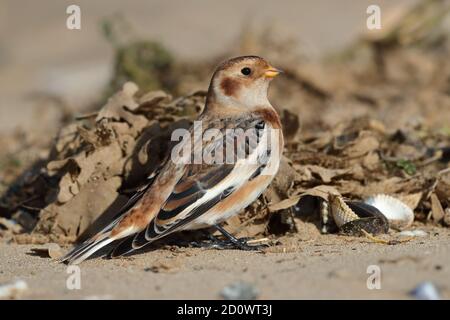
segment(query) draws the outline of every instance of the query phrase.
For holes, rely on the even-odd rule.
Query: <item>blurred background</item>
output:
[[[274,25],[279,35],[287,35],[298,43],[298,48],[304,58],[315,59],[331,51],[336,51],[343,48],[360,35],[368,32],[366,25],[368,5],[376,3],[382,9],[382,18],[393,15],[407,5],[417,2],[413,0],[377,1],[363,0],[271,1],[236,1],[166,1],[160,0],[138,1],[101,0],[93,1],[56,1],[52,0],[32,1],[0,0],[0,134],[31,126],[47,127],[54,125],[55,118],[60,117],[60,104],[43,103],[41,94],[63,100],[71,109],[79,110],[98,98],[99,94],[109,81],[113,72],[114,49],[101,27],[105,20],[122,23],[126,32],[136,38],[154,40],[162,44],[178,59],[197,62],[231,52],[235,52],[237,41],[245,28],[252,25],[261,28]],[[66,25],[66,7],[75,3],[81,7],[81,30],[67,30]],[[206,89],[207,81],[199,84],[200,89]],[[37,116],[40,122],[34,122]]]

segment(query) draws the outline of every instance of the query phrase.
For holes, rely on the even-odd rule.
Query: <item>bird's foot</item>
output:
[[[238,238],[237,241],[228,241],[232,242],[235,247],[241,250],[248,251],[260,251],[264,249],[269,247],[269,245],[267,244],[251,244],[249,243],[255,241],[250,238]]]
[[[191,242],[191,245],[195,247],[224,250],[227,249],[238,249],[246,251],[260,251],[269,246],[266,244],[250,244],[248,243],[254,241],[249,238],[239,238],[228,239],[222,240],[210,235],[208,240],[200,242]]]

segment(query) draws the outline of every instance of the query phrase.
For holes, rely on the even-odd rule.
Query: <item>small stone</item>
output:
[[[428,235],[428,233],[422,230],[418,229],[412,231],[414,236],[419,237],[424,237]]]
[[[50,243],[47,248],[49,257],[53,259],[59,259],[63,254],[61,248],[58,244],[54,243]]]
[[[398,233],[399,236],[412,237],[424,237],[428,235],[428,233],[422,230],[418,229],[414,230],[406,230]]]
[[[18,279],[13,282],[0,285],[0,299],[14,299],[18,298],[21,294],[28,290],[28,286],[26,282],[23,280]]]
[[[440,295],[437,289],[433,283],[431,282],[421,282],[417,287],[413,289],[410,293],[414,298],[421,300],[440,300]]]
[[[253,300],[257,298],[259,294],[258,290],[251,284],[243,282],[237,282],[224,287],[220,293],[220,295],[226,300]]]

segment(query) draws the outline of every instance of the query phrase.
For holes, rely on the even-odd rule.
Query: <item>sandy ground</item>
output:
[[[422,281],[432,281],[440,291],[442,298],[450,299],[450,229],[427,228],[429,236],[396,245],[385,245],[371,242],[367,239],[354,238],[335,235],[319,236],[310,240],[297,236],[280,238],[282,244],[272,248],[266,253],[245,252],[241,251],[169,247],[137,254],[128,258],[112,260],[96,259],[81,264],[81,290],[68,290],[65,283],[68,277],[66,266],[34,254],[33,249],[45,247],[37,245],[0,245],[0,283],[19,278],[27,282],[30,288],[21,298],[77,299],[81,298],[146,299],[220,299],[220,292],[224,287],[237,281],[249,282],[258,290],[260,299],[409,299],[408,292]],[[381,271],[381,290],[368,290],[366,284],[368,276],[367,269],[369,265],[378,265]]]

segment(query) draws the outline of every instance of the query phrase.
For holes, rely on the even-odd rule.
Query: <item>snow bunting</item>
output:
[[[172,155],[153,179],[133,196],[113,221],[97,234],[70,251],[62,260],[67,263],[78,264],[106,245],[115,242],[109,256],[116,257],[131,252],[177,231],[214,227],[225,236],[229,244],[241,249],[254,249],[245,240],[236,238],[222,228],[219,224],[249,205],[268,187],[278,169],[283,146],[280,118],[268,100],[267,94],[269,82],[281,72],[272,66],[262,58],[255,56],[244,56],[231,59],[218,66],[211,79],[204,110],[197,120],[178,145],[173,148]]]

